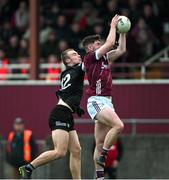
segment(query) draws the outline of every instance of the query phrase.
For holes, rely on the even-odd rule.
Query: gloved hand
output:
[[[76,110],[77,115],[80,117],[83,115],[84,115],[85,111],[80,107],[79,106]]]

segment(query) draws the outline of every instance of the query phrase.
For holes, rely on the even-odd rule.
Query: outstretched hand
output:
[[[112,18],[111,22],[110,26],[111,24],[111,27],[116,27],[117,25],[118,20],[119,21],[121,17],[117,14]]]

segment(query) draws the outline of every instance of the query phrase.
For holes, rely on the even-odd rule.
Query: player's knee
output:
[[[123,131],[124,127],[124,123],[121,121],[117,123],[114,127],[115,128],[117,133],[121,133]]]
[[[81,146],[78,146],[74,147],[71,151],[72,155],[75,156],[79,157],[81,154]]]
[[[56,150],[56,157],[57,157],[61,158],[65,156],[67,152],[66,150]]]

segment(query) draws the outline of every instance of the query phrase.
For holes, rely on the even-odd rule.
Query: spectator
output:
[[[46,43],[49,39],[49,37],[50,33],[54,30],[50,27],[48,26],[46,27],[40,31],[40,45],[42,45]]]
[[[109,149],[107,157],[105,164],[105,174],[108,174],[109,179],[117,179],[117,171],[119,164],[119,163],[121,160],[122,159],[124,150],[123,145],[120,139],[121,138],[118,138],[115,144]]]
[[[19,43],[19,57],[23,57],[21,56],[28,57],[29,56],[28,49],[28,41],[24,39],[21,39]]]
[[[17,74],[21,76],[19,78],[15,77],[16,78],[11,78],[10,80],[14,79],[17,80],[15,79],[24,80],[28,80],[29,78],[28,74],[29,76],[29,68],[23,67],[22,68],[14,69],[12,71],[13,74]],[[27,56],[20,56],[18,59],[18,64],[20,64],[24,65],[24,66],[29,64],[29,61]]]
[[[49,22],[50,20],[50,24],[54,24],[52,23],[54,22],[56,17],[59,15],[60,11],[60,9],[57,3],[55,3],[57,2],[53,3],[53,6],[52,4],[48,12],[46,12],[46,17]]]
[[[120,14],[124,16],[129,17],[130,21],[131,20],[130,17],[130,12],[127,8],[123,8],[119,11],[122,12]]]
[[[51,65],[49,64],[53,65],[52,67],[48,67],[47,70],[47,75],[48,73],[47,79],[48,81],[59,80],[62,67],[61,63],[58,58],[54,55],[50,55],[48,58],[48,64]]]
[[[140,51],[140,47],[138,43],[136,38],[133,38],[132,34],[130,33],[132,32],[130,32],[127,37],[127,47],[126,60],[122,62],[137,63],[143,62],[142,61],[141,53]]]
[[[105,0],[94,0],[94,4],[93,2],[94,6],[100,14],[101,15],[103,15],[102,12],[103,14],[104,1]],[[101,17],[102,17],[103,16],[101,16]]]
[[[35,140],[32,134],[32,131],[24,128],[24,123],[23,119],[19,118],[16,118],[14,121],[14,130],[9,133],[8,138],[7,149],[6,154],[7,162],[12,166],[13,172],[12,178],[15,179],[16,179],[20,178],[18,170],[18,168],[26,163],[30,162],[31,160],[35,158],[36,154],[36,149]]]
[[[70,36],[69,40],[70,44],[71,47],[79,52],[79,50],[80,42],[83,36],[84,36],[84,32],[82,31],[80,26],[78,22],[75,21],[71,24],[70,29]]]
[[[162,19],[159,17],[154,15],[152,7],[150,4],[145,4],[143,8],[143,17],[146,23],[149,27],[152,32],[155,36],[156,37],[157,37],[155,44],[156,51],[159,51],[161,49],[162,41],[163,28],[162,27]]]
[[[3,2],[2,10],[4,18],[4,20],[6,20],[10,21],[12,15],[13,15],[17,8],[20,1],[21,0],[16,0],[12,1],[8,0],[5,0],[4,4]]]
[[[21,1],[19,5],[19,7],[16,12],[15,15],[14,20],[17,28],[18,27],[20,29],[26,30],[24,29],[27,27],[28,23],[28,11],[26,5],[27,4],[23,1]]]
[[[104,22],[105,22],[109,25],[111,20],[112,19],[110,18],[116,14],[120,14],[120,12],[118,6],[118,1],[116,0],[110,0],[106,1],[106,7],[103,13],[104,15],[103,19],[104,17]]]
[[[77,13],[75,17],[75,21],[78,21],[80,25],[81,28],[84,29],[88,27],[88,26],[92,26],[97,20],[97,17],[98,13],[90,1],[83,1],[82,4],[81,10],[80,8],[78,12],[77,10]]]
[[[155,41],[155,37],[154,35],[146,23],[143,18],[140,18],[138,22],[133,28],[132,33],[131,31],[132,37],[134,37],[137,43],[139,44],[140,50],[142,61],[143,61],[147,58],[151,56],[153,52],[154,43]]]
[[[127,9],[128,8],[130,12],[129,11],[130,16],[129,17],[132,23],[132,27],[133,26],[138,22],[138,20],[140,17],[141,12],[140,11],[140,1],[138,0],[129,0],[128,3]]]
[[[17,60],[19,53],[19,49],[18,38],[15,34],[15,36],[12,36],[9,40],[9,45],[6,49],[6,56],[10,59],[10,63],[16,63],[17,61]]]
[[[106,37],[106,33],[105,33],[103,24],[101,22],[97,22],[99,23],[94,24],[93,29],[93,34],[98,34],[105,39]]]
[[[146,23],[149,27],[153,33],[153,34],[159,38],[162,38],[162,25],[161,21],[162,22],[160,18],[159,17],[154,15],[152,7],[150,4],[145,4],[143,8],[143,15],[142,15]]]
[[[45,42],[45,43],[41,45],[41,57],[45,58],[46,63],[47,61],[47,57],[51,55],[58,55],[58,41],[57,36],[55,32],[56,31],[51,31],[49,34],[47,42]]]
[[[69,44],[68,43],[65,39],[61,39],[58,44],[59,53],[59,57],[61,53],[62,52],[67,49],[69,48]]]
[[[54,26],[55,30],[56,28],[56,33],[59,39],[66,38],[66,40],[69,36],[68,37],[69,31],[69,30],[66,17],[64,14],[61,14],[57,16],[56,22]]]
[[[11,23],[9,21],[5,21],[3,24],[3,25],[0,29],[0,31],[1,37],[5,44],[6,42],[7,46],[9,44],[9,40],[12,36],[17,35],[18,35],[18,30],[16,28],[12,27]]]
[[[7,79],[6,75],[8,74],[8,69],[7,64],[8,66],[9,61],[6,57],[5,59],[5,53],[2,47],[0,50],[0,80],[6,80]]]

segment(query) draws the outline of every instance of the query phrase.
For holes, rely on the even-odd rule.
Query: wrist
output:
[[[111,23],[111,27],[114,28],[116,28],[116,23],[114,22],[115,23]]]

